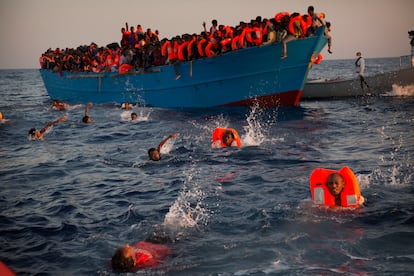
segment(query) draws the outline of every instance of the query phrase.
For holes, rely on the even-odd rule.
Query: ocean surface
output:
[[[173,253],[161,266],[134,273],[141,275],[414,275],[414,86],[394,87],[384,95],[322,101],[307,101],[294,108],[224,108],[200,110],[176,110],[140,107],[132,108],[138,115],[138,122],[129,121],[131,111],[122,110],[119,105],[94,105],[89,111],[94,123],[87,125],[81,123],[85,106],[72,104],[68,111],[53,110],[38,70],[0,70],[0,109],[4,117],[0,125],[0,257],[17,275],[114,275],[108,263],[115,250],[124,244],[144,240],[154,232],[164,231],[175,241],[169,244]],[[356,174],[368,206],[357,210],[329,210],[313,206],[310,200],[309,175],[316,167],[338,169],[348,165]],[[352,77],[354,60],[324,60],[314,68],[308,77]],[[211,134],[214,127],[234,127],[242,137],[243,148],[211,149]],[[399,58],[367,59],[367,75],[399,69]],[[41,128],[64,114],[68,116],[68,121],[56,125],[46,133],[44,141],[30,141],[26,135],[32,127]],[[158,145],[163,138],[174,132],[180,133],[178,138],[169,140],[162,151],[162,160],[158,162],[148,161],[147,149]]]

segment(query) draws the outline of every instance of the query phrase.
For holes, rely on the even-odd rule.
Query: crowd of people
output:
[[[210,58],[223,53],[249,47],[254,47],[279,42],[283,44],[283,52],[281,58],[287,58],[286,42],[314,35],[316,29],[325,25],[325,35],[328,40],[328,52],[332,54],[331,43],[332,39],[329,33],[330,23],[325,21],[325,13],[315,13],[313,6],[309,6],[307,14],[302,15],[295,13],[281,12],[269,19],[258,16],[248,22],[240,22],[237,26],[219,25],[217,20],[212,20],[211,27],[207,30],[205,22],[203,22],[203,31],[198,34],[185,34],[168,39],[164,38],[160,40],[158,30],[152,31],[150,27],[144,32],[141,24],[136,27],[125,25],[121,30],[122,35],[120,43],[112,43],[100,48],[95,42],[88,45],[80,46],[75,49],[71,48],[61,49],[49,49],[42,54],[39,61],[41,68],[59,72],[63,71],[80,72],[109,72],[117,71],[123,73],[129,70],[147,69],[153,66],[158,66],[204,58]]]

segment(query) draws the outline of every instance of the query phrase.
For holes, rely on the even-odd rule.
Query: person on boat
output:
[[[49,123],[44,127],[40,130],[39,130],[35,128],[30,129],[28,133],[31,140],[43,140],[43,137],[44,133],[54,125],[62,122],[66,121],[67,117],[65,116],[63,116],[58,119]]]
[[[337,171],[321,168],[317,168],[311,173],[310,180],[310,187],[313,203],[320,205],[332,207],[338,206],[343,207],[350,207],[357,208],[363,205],[365,201],[364,197],[361,194],[358,181],[356,177],[350,168],[346,166]]]
[[[156,266],[162,263],[165,258],[170,255],[171,251],[170,248],[165,245],[146,241],[142,241],[136,243],[132,245],[127,244],[124,246],[117,249],[114,254],[111,260],[111,264],[112,268],[115,272],[132,272],[141,269]]]
[[[82,122],[85,123],[92,123],[93,121],[89,116],[89,112],[88,107],[92,107],[94,105],[91,102],[87,104],[86,103],[85,109],[85,113],[83,119],[82,117]]]
[[[288,28],[289,34],[283,39],[282,44],[283,51],[281,57],[283,59],[287,58],[287,46],[286,44],[291,41],[304,38],[306,34],[306,25],[302,17],[297,13],[293,13],[290,18],[289,24]]]
[[[171,134],[161,141],[157,148],[150,148],[148,151],[148,155],[150,160],[155,161],[159,161],[161,158],[161,154],[160,154],[162,146],[166,143],[169,139],[178,137],[179,133],[175,133]]]
[[[234,146],[241,147],[241,141],[239,136],[236,130],[232,128],[217,128],[213,131],[212,136],[212,141],[213,139],[212,147],[215,148],[230,147]]]
[[[69,106],[68,105],[68,104],[62,102],[56,99],[54,99],[52,103],[52,108],[56,110],[63,111],[63,110],[67,110]]]
[[[357,52],[356,54],[357,58],[356,62],[355,60],[356,72],[360,78],[360,82],[362,90],[364,91],[364,83],[368,89],[370,88],[364,77],[365,65],[365,60],[362,56],[361,52]]]

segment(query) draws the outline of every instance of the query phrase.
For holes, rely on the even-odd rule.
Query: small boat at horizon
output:
[[[387,72],[371,76],[366,76],[365,79],[369,85],[369,88],[362,89],[359,78],[347,79],[342,78],[324,79],[315,79],[307,81],[304,88],[301,99],[304,100],[330,99],[339,98],[363,96],[370,96],[379,95],[392,90],[392,86],[395,85],[404,86],[414,84],[414,67],[410,68],[407,68],[396,71]]]
[[[255,104],[263,107],[284,106],[299,106],[302,92],[313,61],[328,42],[324,34],[324,27],[320,27],[313,36],[287,43],[288,57],[281,60],[282,43],[278,43],[241,49],[220,54],[214,57],[180,62],[174,69],[174,65],[153,66],[148,69],[134,70],[122,74],[118,72],[55,72],[45,69],[40,69],[40,73],[47,91],[51,98],[72,103],[120,103],[127,102],[147,106],[166,108],[204,108],[224,106],[250,106]],[[181,77],[176,79],[177,69]]]

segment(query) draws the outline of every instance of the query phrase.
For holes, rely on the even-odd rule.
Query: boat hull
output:
[[[323,35],[323,27],[318,35],[302,40],[292,41],[287,44],[289,56],[285,59],[281,59],[282,45],[279,43],[228,52],[212,58],[206,58],[189,62],[180,62],[175,65],[152,67],[148,70],[136,71],[120,74],[116,72],[97,73],[85,72],[80,73],[70,72],[55,73],[49,70],[39,69],[48,93],[51,98],[74,103],[84,103],[88,102],[101,103],[120,103],[125,102],[138,103],[142,105],[166,108],[203,108],[221,106],[239,106],[257,104],[261,106],[299,106],[301,95],[309,70],[309,63],[312,55],[317,55],[326,44],[326,39]],[[175,69],[182,75],[179,79],[175,80]]]

